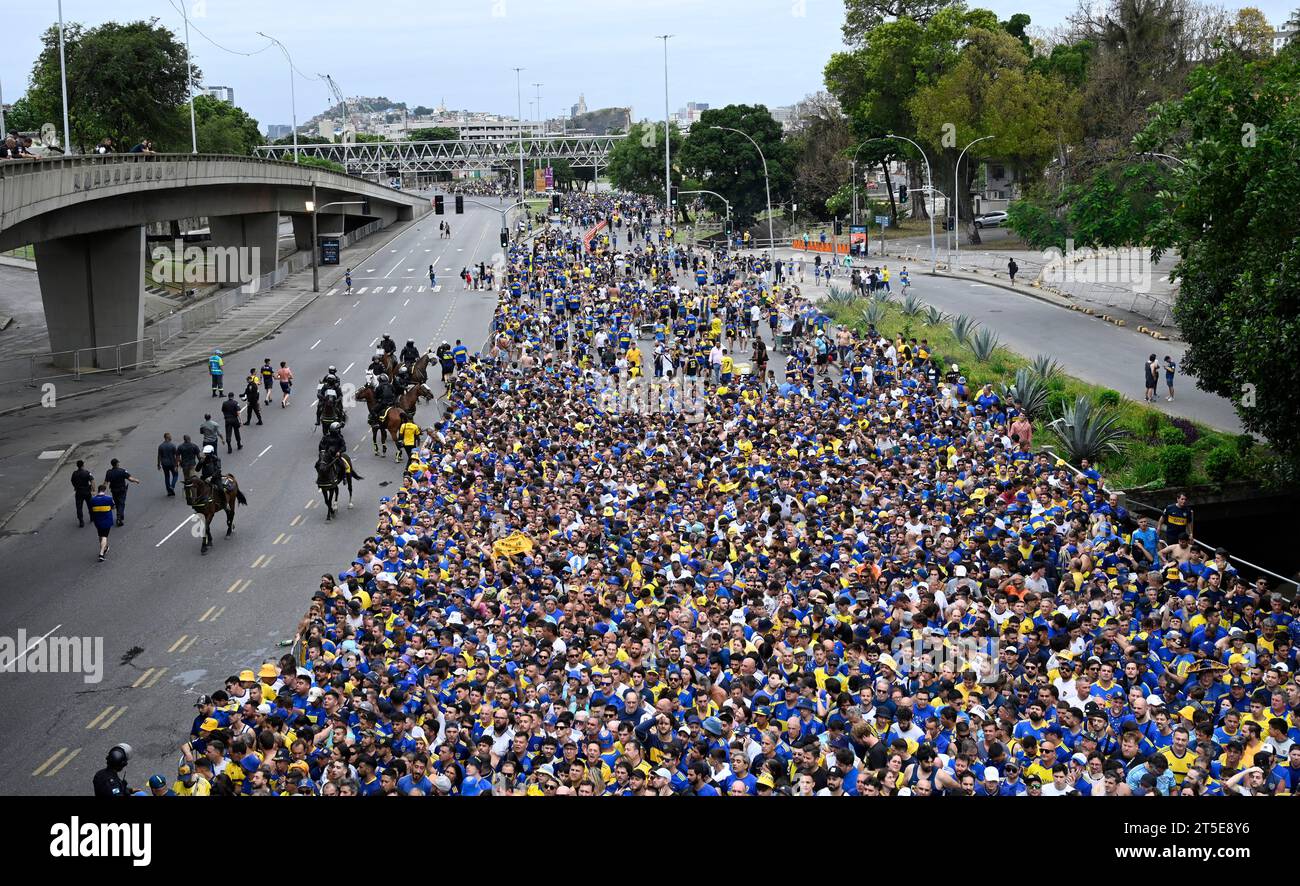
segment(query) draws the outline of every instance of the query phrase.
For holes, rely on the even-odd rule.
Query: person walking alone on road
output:
[[[74,489],[75,503],[79,528],[85,526],[82,511],[83,503],[89,508],[93,497],[94,480],[92,473],[86,470],[84,460],[77,460],[76,468],[71,477],[71,482]],[[93,510],[89,512],[93,520]]]
[[[117,526],[124,526],[124,516],[128,483],[138,484],[140,481],[120,466],[118,459],[114,458],[111,462],[111,466],[105,477],[105,482],[112,494],[112,498],[116,508]]]
[[[248,416],[245,425],[251,425],[254,416],[256,416],[258,426],[263,424],[260,408],[260,393],[255,369],[250,371],[243,397],[247,404]]]
[[[1019,269],[1018,265],[1012,257],[1008,262],[1008,272],[1011,284],[1015,285],[1015,277]]]
[[[114,523],[114,498],[108,494],[108,488],[106,484],[99,484],[97,493],[91,500],[90,512],[92,520],[97,530],[99,550],[98,555],[99,562],[103,562],[109,550],[109,535]]]
[[[282,408],[287,408],[290,402],[290,398],[293,379],[293,374],[286,361],[281,361],[280,366],[275,375],[279,381],[281,390],[283,394],[281,404]]]
[[[183,435],[183,442],[176,449],[178,464],[183,478],[188,481],[199,460],[200,452],[198,445],[194,443],[189,435]],[[175,485],[173,481],[173,494]]]
[[[222,412],[224,417],[226,440],[229,455],[234,452],[232,443],[238,443],[238,448],[242,450],[242,437],[240,431],[240,414],[242,410],[235,398],[235,394],[231,392],[222,404]]]
[[[1168,393],[1167,402],[1173,402],[1175,394],[1174,389],[1174,378],[1176,371],[1176,364],[1169,355],[1165,355],[1164,360],[1164,366],[1165,380]]]
[[[209,359],[209,368],[212,385],[212,397],[221,397],[224,393],[224,362],[221,349],[217,349]]]
[[[1144,366],[1144,381],[1145,385],[1144,400],[1149,403],[1156,402],[1158,398],[1157,391],[1160,367],[1155,354],[1151,354]]]
[[[346,294],[351,296],[353,284],[351,268],[347,268],[345,271],[345,276]]]
[[[174,497],[174,490],[178,477],[178,471],[180,463],[180,458],[177,447],[172,440],[170,433],[164,433],[163,440],[158,447],[157,456],[157,466],[164,474],[165,487],[168,496]]]

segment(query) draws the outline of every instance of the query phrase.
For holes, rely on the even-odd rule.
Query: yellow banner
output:
[[[520,554],[531,553],[534,547],[533,541],[527,536],[520,532],[516,532],[494,543],[493,548],[494,553],[499,556],[512,556]]]

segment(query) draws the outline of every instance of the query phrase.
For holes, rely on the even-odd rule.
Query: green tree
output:
[[[1191,73],[1187,95],[1158,107],[1153,120],[1136,141],[1136,150],[1159,150],[1175,143],[1185,163],[1173,169],[1161,197],[1164,211],[1150,238],[1157,250],[1174,249],[1180,257],[1174,272],[1182,283],[1173,314],[1188,347],[1182,364],[1200,388],[1233,399],[1244,427],[1267,437],[1278,451],[1300,458],[1300,296],[1300,213],[1300,173],[1294,147],[1300,143],[1300,44],[1292,43],[1277,55],[1255,60],[1233,52]]]
[[[197,95],[194,100],[195,119],[198,149],[201,153],[242,155],[251,155],[254,148],[264,143],[257,121],[240,108],[206,95]],[[181,119],[180,132],[166,142],[156,142],[159,150],[187,154],[192,148],[190,133],[190,110],[188,104],[183,104],[176,110]]]
[[[829,93],[819,93],[800,102],[795,109],[793,129],[787,137],[789,152],[794,162],[794,178],[793,199],[800,207],[802,212],[819,219],[842,213],[830,212],[827,203],[851,176],[850,162],[854,141],[848,122]]]
[[[909,19],[922,25],[940,10],[952,4],[955,0],[845,0],[846,18],[842,31],[846,43],[852,46],[861,46],[868,42],[876,27],[890,19]]]
[[[322,157],[311,155],[300,155],[297,161],[299,165],[319,168],[339,173],[345,173],[344,167],[340,164]],[[285,159],[292,161],[291,157]]]
[[[453,141],[459,139],[459,130],[451,127],[427,127],[410,130],[409,141]]]
[[[88,150],[105,137],[111,137],[122,151],[148,137],[160,145],[172,143],[184,127],[175,109],[188,100],[188,90],[185,47],[168,28],[140,21],[123,24],[111,22],[89,29],[75,22],[65,26],[65,55],[67,68],[69,125],[73,144]],[[32,72],[27,95],[27,112],[41,122],[57,122],[63,117],[57,27],[52,26],[42,37],[43,47]],[[193,68],[194,81],[201,82],[201,71]]]
[[[721,194],[732,203],[733,222],[741,226],[750,224],[766,206],[766,191],[763,162],[750,140],[737,132],[713,129],[714,125],[730,127],[746,134],[759,146],[766,161],[773,206],[788,199],[793,179],[790,152],[782,137],[782,129],[765,106],[729,105],[722,108],[706,110],[693,127],[680,155],[682,169],[705,188]]]
[[[616,188],[640,194],[662,196],[664,192],[664,129],[662,125],[644,121],[633,126],[628,137],[616,143],[610,153],[608,173],[610,180]],[[671,157],[674,162],[673,175],[673,185],[681,186],[681,172],[677,164],[682,149],[683,139],[676,127],[670,127],[670,145]]]

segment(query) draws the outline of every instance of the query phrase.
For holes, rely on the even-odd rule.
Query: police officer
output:
[[[117,520],[116,524],[119,528],[124,525],[124,515],[128,483],[138,484],[140,481],[120,466],[118,459],[114,458],[111,462],[111,468],[106,472],[105,481],[111,493],[116,509]]]
[[[347,445],[342,435],[343,426],[338,422],[332,422],[322,436],[319,446],[319,450],[322,457],[332,457],[336,454],[343,459],[347,473],[357,480],[365,479],[355,471],[347,451]]]
[[[316,421],[315,423],[318,427],[327,413],[330,418],[335,418],[339,417],[339,411],[337,407],[338,394],[334,389],[325,388],[317,404]]]
[[[325,375],[321,380],[319,390],[323,393],[327,391],[332,390],[341,397],[341,383],[335,366],[331,365]]]
[[[410,384],[410,380],[408,368],[404,365],[398,367],[396,374],[392,382],[395,398],[399,398],[403,395]]]
[[[413,364],[420,356],[420,352],[413,339],[408,339],[400,354],[400,359],[403,364]]]
[[[263,424],[260,408],[260,393],[256,369],[250,371],[243,397],[248,405],[248,416],[244,426],[251,425],[254,416],[256,416],[258,426]]]
[[[381,374],[377,377],[376,394],[376,407],[374,415],[382,416],[387,409],[395,404],[396,394],[390,379],[386,374]]]
[[[386,372],[386,368],[383,359],[385,353],[381,350],[376,350],[374,357],[368,367],[368,374],[373,378],[377,378],[377,376]]]
[[[212,446],[205,446],[202,452],[201,459],[197,465],[198,477],[208,484],[210,488],[215,488],[220,482],[222,475],[222,466],[216,448]]]
[[[386,354],[394,354],[397,352],[397,348],[396,344],[388,334],[384,334],[380,346],[381,350]]]
[[[127,766],[132,750],[130,746],[124,743],[112,747],[106,756],[106,766],[95,774],[93,782],[94,797],[123,797],[130,796],[130,791],[126,781],[121,774]]]
[[[209,369],[211,377],[212,387],[212,397],[219,397],[223,395],[224,391],[224,362],[221,349],[216,349],[213,354],[209,359]]]
[[[194,443],[189,435],[183,435],[183,442],[176,447],[176,451],[182,476],[185,480],[189,479],[201,456],[201,451],[198,445]]]
[[[157,450],[157,466],[164,474],[165,485],[168,496],[175,496],[174,487],[178,478],[179,455],[177,446],[173,441],[170,433],[164,433],[164,437]]]
[[[241,408],[232,391],[222,405],[222,411],[225,422],[226,444],[228,448],[228,453],[233,453],[232,442],[238,444],[238,448],[242,450],[242,438],[240,430],[240,416]]]
[[[93,494],[93,475],[86,469],[84,460],[78,460],[74,471],[71,477],[71,482],[74,489],[75,503],[79,528],[85,526],[82,511],[83,504],[89,507]]]

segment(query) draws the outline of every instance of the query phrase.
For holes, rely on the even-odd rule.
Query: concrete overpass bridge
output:
[[[33,243],[52,352],[99,350],[143,341],[146,227],[151,222],[194,217],[209,218],[212,245],[228,254],[238,253],[241,266],[255,278],[274,273],[277,264],[280,216],[291,216],[298,249],[313,249],[309,200],[325,210],[316,219],[321,236],[346,234],[375,221],[385,225],[417,218],[430,210],[427,199],[326,170],[262,158],[199,154],[161,155],[121,154],[0,163],[0,252]],[[338,201],[357,204],[327,208]]]
[[[342,165],[352,175],[385,175],[392,172],[409,173],[428,173],[513,168],[519,157],[519,139],[468,139],[450,141],[345,143],[300,145],[299,153],[323,158]],[[626,135],[600,136],[567,136],[524,137],[524,163],[547,160],[565,160],[574,168],[600,168],[608,165],[610,152]],[[257,156],[292,160],[294,147],[276,145],[256,147]]]

